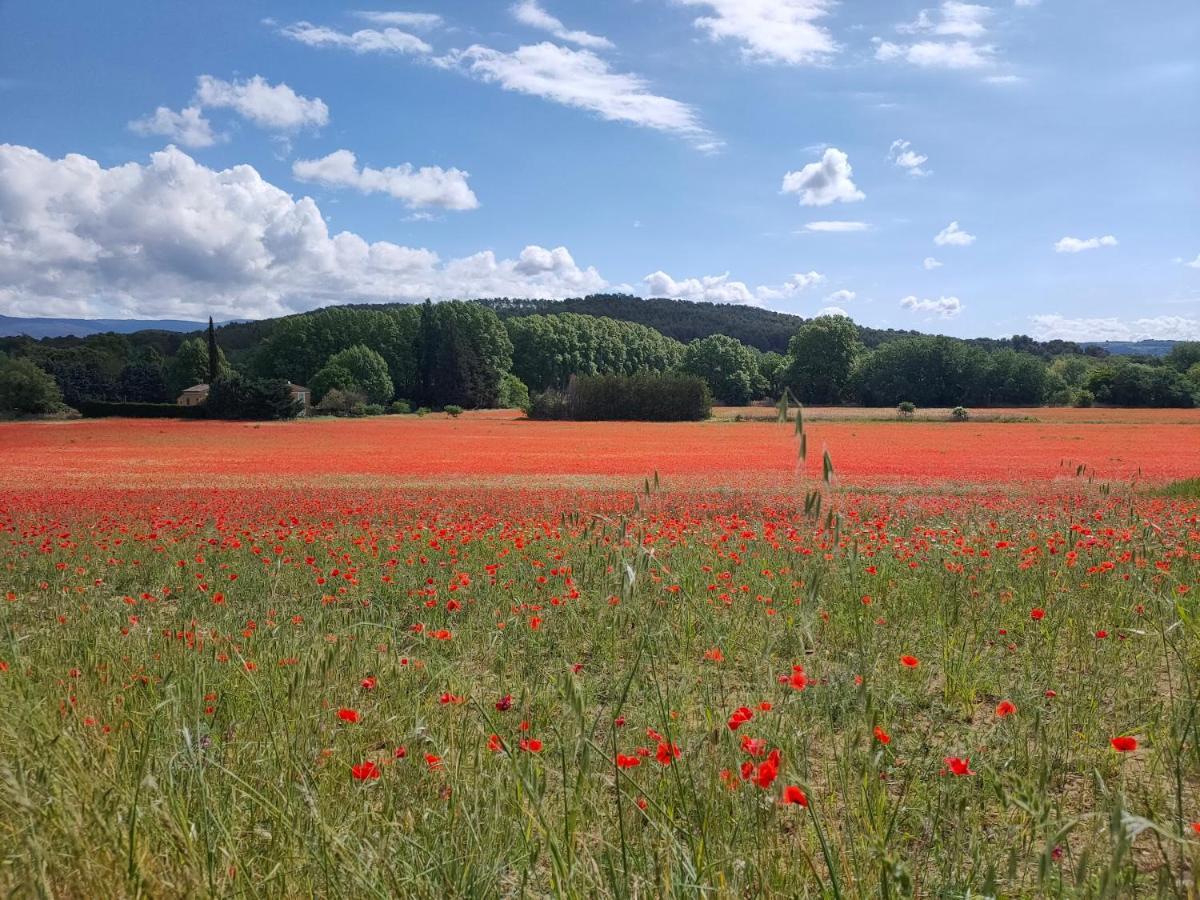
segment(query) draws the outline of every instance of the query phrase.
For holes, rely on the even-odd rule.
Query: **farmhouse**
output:
[[[177,398],[177,405],[184,406],[193,406],[201,404],[207,400],[210,388],[208,384],[200,383],[185,389]],[[311,393],[308,388],[288,382],[288,387],[292,397],[293,401],[301,405],[303,411],[307,411],[311,401]]]

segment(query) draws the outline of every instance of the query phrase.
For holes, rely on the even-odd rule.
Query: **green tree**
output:
[[[501,381],[498,402],[499,408],[516,409],[524,409],[529,406],[530,394],[528,387],[518,377],[511,373],[505,373]]]
[[[855,364],[863,349],[858,337],[858,329],[850,318],[840,315],[818,316],[801,327],[789,343],[788,352],[789,360],[783,379],[785,384],[803,403],[837,403],[845,399]]]
[[[196,384],[208,383],[209,361],[209,349],[205,342],[199,338],[190,338],[182,343],[168,367],[168,385],[173,396]],[[218,378],[228,374],[231,370],[223,352],[218,346],[217,352],[218,362]]]
[[[121,400],[132,402],[162,403],[172,400],[167,384],[166,360],[155,346],[145,346],[138,349],[130,360],[122,370],[118,379],[117,388]]]
[[[210,391],[205,406],[208,415],[213,418],[243,420],[267,420],[290,419],[299,414],[301,408],[292,396],[287,382],[281,379],[262,379],[247,377],[234,372],[220,377],[210,385]]]
[[[418,338],[414,347],[414,355],[418,362],[418,382],[410,392],[406,387],[400,392],[414,395],[421,404],[434,406],[457,405],[467,408],[494,408],[499,400],[500,384],[503,373],[512,369],[513,345],[503,324],[492,310],[478,304],[456,301],[424,305],[419,312]]]
[[[713,335],[692,341],[685,348],[680,368],[682,372],[701,378],[705,381],[714,397],[729,405],[739,406],[765,394],[766,382],[759,373],[757,356],[754,350],[735,339],[724,335]]]
[[[766,384],[766,391],[769,396],[774,397],[781,395],[784,385],[784,380],[789,358],[782,354],[771,351],[760,353],[758,360],[759,372]]]
[[[1177,371],[1185,373],[1195,366],[1200,363],[1200,341],[1187,341],[1176,343],[1164,359],[1164,363]]]
[[[387,363],[379,353],[359,343],[331,356],[323,370],[331,368],[344,370],[352,377],[352,384],[335,386],[356,390],[366,396],[370,403],[387,403],[394,397],[394,386],[389,373]]]
[[[30,360],[21,358],[11,359],[0,358],[0,412],[22,415],[43,414],[54,412],[62,406],[63,396],[53,377]]]
[[[870,353],[860,358],[852,377],[852,388],[855,395],[865,406],[893,406],[905,400],[922,407],[951,407],[971,404],[971,397],[986,366],[986,352],[949,337],[918,336],[886,342]]]
[[[356,388],[356,384],[353,374],[347,369],[338,365],[330,364],[318,371],[308,383],[313,404],[319,404],[333,389],[342,392],[353,392]]]

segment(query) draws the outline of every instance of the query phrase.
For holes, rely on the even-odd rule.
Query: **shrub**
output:
[[[563,392],[552,388],[532,396],[526,410],[527,414],[531,419],[548,420],[562,420],[568,418],[567,395]]]
[[[498,402],[498,407],[513,409],[526,409],[530,403],[530,393],[528,388],[522,380],[512,373],[506,373],[501,379]]]
[[[210,387],[209,395],[204,405],[209,418],[245,420],[279,420],[293,418],[303,410],[293,397],[287,382],[281,379],[255,379],[234,373],[219,377]]]
[[[79,406],[79,411],[83,417],[181,418],[195,419],[207,417],[208,413],[204,404],[188,406],[170,403],[118,402],[103,401],[82,401]]]
[[[455,418],[462,414],[463,410],[461,406],[454,404],[449,404],[443,407],[444,412],[448,414],[450,417]]]
[[[373,403],[369,403],[363,406],[363,414],[369,416],[383,415],[386,411],[385,407],[381,404]]]
[[[712,397],[704,380],[695,376],[671,374],[645,374],[631,376],[611,375],[572,378],[565,399],[565,414],[554,397],[544,397],[541,403],[531,404],[531,417],[538,418],[543,410],[550,413],[547,417],[594,421],[599,420],[678,421],[702,420],[711,414]]]
[[[909,401],[903,401],[898,404],[897,411],[899,417],[904,418],[912,418],[915,412],[916,408],[915,404]]]
[[[318,411],[329,414],[342,416],[359,415],[365,414],[366,404],[366,399],[364,395],[353,391],[334,388],[328,391],[317,406]]]
[[[967,421],[969,417],[969,412],[964,406],[957,406],[952,410],[951,415],[952,419],[956,421]]]
[[[1074,393],[1071,402],[1074,407],[1081,408],[1088,408],[1092,407],[1095,401],[1095,396],[1092,391],[1085,389],[1080,389]]]
[[[417,407],[416,414],[419,417],[423,417],[427,415],[431,412],[430,408],[425,406]]]
[[[398,399],[389,405],[388,411],[393,414],[409,414],[413,412],[413,405],[410,400]]]

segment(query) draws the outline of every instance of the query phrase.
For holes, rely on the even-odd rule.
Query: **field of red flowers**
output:
[[[1194,896],[1200,857],[1200,503],[1195,485],[1166,483],[1200,475],[1197,425],[1174,423],[813,422],[800,438],[792,425],[740,422],[675,425],[531,423],[496,414],[262,425],[120,421],[0,426],[0,890],[20,896],[668,896]]]

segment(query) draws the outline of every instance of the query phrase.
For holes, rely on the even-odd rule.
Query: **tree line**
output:
[[[891,406],[905,401],[922,406],[1085,405],[1194,406],[1200,394],[1200,343],[1181,343],[1162,359],[1115,357],[1067,342],[1040,343],[1020,335],[1004,340],[970,340],[897,332],[884,339],[841,315],[798,320],[781,350],[766,350],[721,331],[698,335],[684,342],[644,323],[573,311],[539,312],[549,301],[499,301],[485,303],[457,301],[404,305],[334,307],[278,319],[216,329],[212,339],[155,332],[95,335],[80,339],[0,339],[0,411],[35,414],[62,405],[79,409],[100,403],[170,404],[191,385],[221,381],[222,388],[210,400],[249,403],[252,394],[260,412],[281,399],[287,382],[308,387],[318,408],[345,413],[419,408],[525,406],[545,392],[564,392],[573,377],[630,376],[655,373],[697,377],[717,402],[732,406],[779,397],[785,390],[804,403]],[[725,313],[713,303],[672,307],[681,318],[698,306],[701,320]],[[730,321],[769,321],[750,318],[730,307]]]

